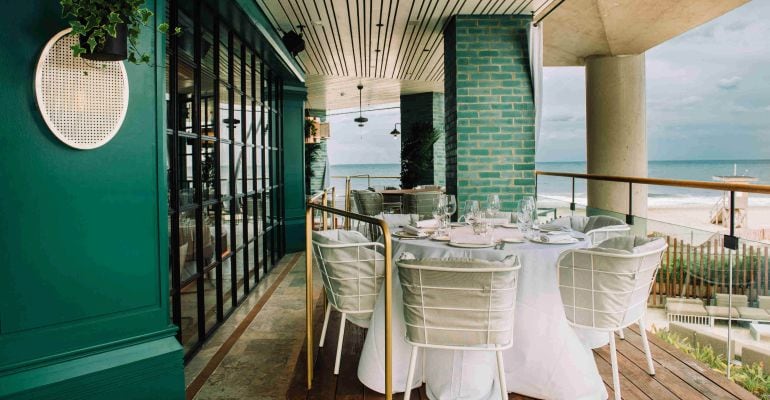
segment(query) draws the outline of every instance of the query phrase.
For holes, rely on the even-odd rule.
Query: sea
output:
[[[755,176],[760,184],[770,184],[770,160],[699,160],[695,161],[650,161],[648,165],[648,176],[655,178],[712,181],[714,176],[733,175],[734,171],[739,175]],[[721,192],[709,190],[655,186],[648,186],[648,206],[653,207],[679,207],[713,205],[722,196]],[[330,166],[332,185],[339,189],[345,188],[345,176],[361,175],[398,177],[400,173],[400,164],[340,164]],[[538,178],[538,195],[568,202],[571,197],[571,180],[567,178],[542,176]],[[536,169],[545,171],[586,173],[586,162],[537,162]],[[351,180],[352,189],[362,189],[371,187],[400,186],[399,178],[360,178]],[[578,179],[575,185],[575,196],[578,203],[585,203],[586,195],[586,182]],[[751,194],[749,201],[752,206],[770,206],[770,196]]]

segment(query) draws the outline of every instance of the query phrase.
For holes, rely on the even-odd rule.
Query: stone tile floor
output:
[[[283,399],[289,386],[295,364],[304,340],[305,310],[305,281],[304,254],[290,254],[283,258],[278,267],[267,276],[190,362],[185,369],[188,397],[200,400],[209,399],[225,400],[244,399]],[[208,370],[214,367],[217,352],[226,352],[224,356],[196,393],[192,384],[197,379],[205,379],[206,366],[211,363]],[[249,315],[276,283],[277,287],[250,323]],[[229,351],[221,346],[234,334],[236,339]],[[245,323],[249,324],[238,338],[238,326]],[[315,293],[321,295],[320,282],[316,282]],[[278,282],[285,273],[285,278]]]

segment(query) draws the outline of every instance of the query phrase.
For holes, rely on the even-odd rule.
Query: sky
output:
[[[770,0],[755,0],[714,20],[646,51],[646,80],[648,155],[651,160],[685,160],[770,159]],[[549,67],[544,69],[543,96],[543,120],[536,158],[538,162],[557,161],[585,161],[585,91],[584,67]],[[331,115],[332,138],[329,143],[330,164],[366,163],[399,163],[400,143],[388,134],[399,119],[399,109],[363,112],[370,121],[361,129],[352,121],[358,113]],[[392,104],[376,108],[391,108],[399,105]]]

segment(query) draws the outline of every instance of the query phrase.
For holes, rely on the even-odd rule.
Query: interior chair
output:
[[[648,374],[655,375],[644,322],[648,298],[660,264],[662,255],[667,246],[665,240],[631,236],[623,236],[610,239],[593,248],[569,250],[562,253],[557,262],[560,293],[567,318],[572,326],[606,332],[609,336],[610,351],[615,399],[620,400],[621,396],[614,332],[638,322],[647,361]]]
[[[346,320],[364,328],[368,327],[378,293],[382,286],[385,272],[384,247],[381,243],[372,242],[359,232],[343,230],[330,230],[326,231],[314,231],[312,239],[313,257],[320,271],[328,303],[326,309],[319,347],[323,347],[332,308],[341,314],[341,318],[334,370],[334,374],[338,375]]]
[[[565,216],[552,221],[552,224],[564,226],[571,228],[572,230],[584,233],[591,239],[591,243],[595,245],[613,237],[624,236],[630,231],[630,227],[623,221],[614,217],[604,215],[588,216]]]
[[[422,219],[434,218],[432,214],[435,200],[443,193],[436,191],[427,191],[429,192],[407,193],[402,198],[402,213],[407,214],[417,214]]]
[[[400,281],[403,291],[404,315],[406,326],[406,341],[413,346],[407,376],[404,399],[409,400],[419,348],[432,348],[467,351],[492,351],[496,353],[498,373],[497,378],[502,397],[508,399],[505,378],[502,351],[512,346],[515,301],[520,264],[518,258],[511,256],[501,261],[494,262],[471,259],[416,259],[406,252],[397,262]]]

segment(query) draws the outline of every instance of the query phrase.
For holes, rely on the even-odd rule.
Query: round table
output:
[[[517,302],[515,312],[513,346],[504,352],[506,382],[508,391],[543,399],[607,399],[607,391],[598,372],[591,349],[583,343],[574,329],[569,325],[564,313],[558,287],[556,261],[560,253],[568,249],[588,247],[588,239],[572,244],[544,244],[527,241],[517,244],[507,244],[501,251],[493,248],[473,249],[451,247],[446,243],[423,239],[402,240],[393,237],[393,390],[400,393],[404,390],[411,347],[405,340],[402,294],[395,261],[406,251],[419,258],[471,258],[489,260],[500,260],[511,254],[518,255],[522,266],[519,275]],[[419,354],[424,356],[426,391],[430,399],[497,399],[500,394],[494,379],[496,372],[494,352],[460,351],[426,349]],[[358,376],[363,384],[380,393],[384,393],[384,292],[380,291],[359,362]],[[515,229],[495,228],[494,238],[505,238],[520,235]],[[413,388],[421,385],[423,361],[418,359]],[[598,336],[606,337],[606,333],[591,334],[583,332],[580,336],[594,343],[601,342]],[[469,231],[468,227],[456,228],[463,233]],[[586,238],[581,234],[575,233],[575,237]]]

